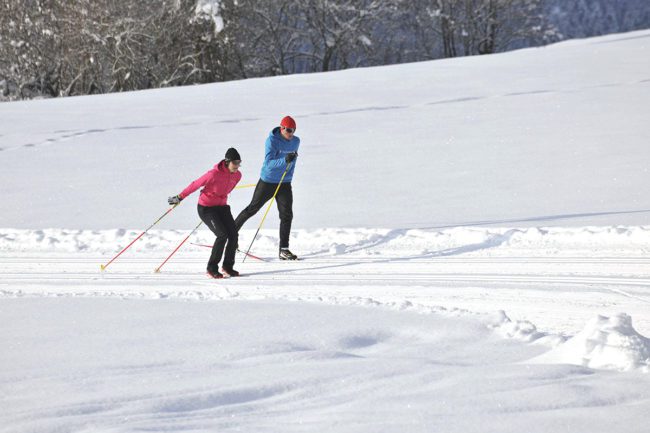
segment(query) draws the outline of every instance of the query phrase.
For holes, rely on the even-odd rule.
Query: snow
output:
[[[440,431],[457,432],[490,431],[493,425],[503,432],[598,431],[645,431],[643,420],[647,413],[648,383],[644,373],[603,374],[583,366],[530,364],[525,361],[544,351],[543,346],[523,345],[494,335],[478,321],[446,315],[308,303],[225,301],[213,302],[41,298],[37,299],[5,299],[0,306],[5,321],[2,330],[5,352],[0,373],[4,395],[0,430],[9,432],[52,431],[271,431],[420,432]]]
[[[521,256],[556,257],[571,256],[577,253],[590,257],[625,255],[643,256],[650,253],[650,226],[619,226],[609,227],[585,226],[572,228],[552,227],[526,228],[494,228],[460,227],[441,229],[348,229],[325,228],[313,230],[295,230],[292,234],[292,244],[305,251],[312,251],[311,256],[323,256],[327,253],[369,256],[402,257],[415,254],[420,258],[449,256],[462,254],[468,256],[508,256],[515,253]],[[52,229],[29,230],[25,229],[2,229],[0,236],[0,252],[85,252],[111,254],[114,250],[123,248],[143,231],[139,230],[112,229],[104,230]],[[136,243],[130,251],[139,252],[156,252],[172,248],[186,231],[150,229],[143,242]],[[277,229],[263,229],[255,244],[255,250],[271,254],[277,245]],[[198,243],[209,244],[215,238],[208,229],[200,229],[192,239]],[[241,237],[251,237],[254,230],[243,229]],[[202,248],[187,246],[186,251],[203,251]]]
[[[0,191],[4,203],[0,223],[0,432],[267,431],[390,432],[394,431],[499,432],[645,432],[650,402],[650,210],[648,201],[650,61],[647,30],[489,56],[110,95],[0,104]],[[267,132],[285,113],[295,116],[302,144],[294,181],[295,205],[291,249],[305,259],[291,264],[277,260],[277,212],[272,210],[252,250],[267,261],[236,259],[243,278],[213,281],[203,274],[213,234],[200,229],[158,274],[153,272],[198,222],[195,193],[101,273],[100,268],[167,209],[166,200],[208,169],[233,145],[244,156],[242,184],[256,183]],[[250,200],[251,188],[235,189],[229,200],[235,214]],[[240,231],[240,244],[249,245],[262,213]]]
[[[214,31],[215,35],[219,33],[223,30],[224,26],[224,22],[222,17],[220,14],[220,0],[199,0],[196,5],[195,10],[195,15],[199,18],[210,20],[214,23]]]
[[[632,326],[632,321],[629,315],[622,313],[612,317],[598,316],[588,322],[583,330],[564,344],[534,359],[533,361],[583,365],[588,367],[627,370],[638,368],[643,368],[646,372],[650,370],[650,340],[637,333]]]

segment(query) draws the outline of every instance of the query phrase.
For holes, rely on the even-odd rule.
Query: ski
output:
[[[243,251],[238,249],[237,251],[253,259],[255,259],[263,262],[267,262],[268,260]]]
[[[263,258],[244,251],[239,249],[237,249],[238,252],[243,254],[250,258],[260,261],[265,262],[288,262],[301,261],[305,258],[300,257],[293,259],[277,259]],[[212,248],[212,246],[210,245],[195,243],[190,243],[193,245],[208,248]]]
[[[243,251],[239,249],[237,249],[237,251],[253,259],[259,260],[260,261],[267,262],[268,260]],[[212,248],[214,246],[210,245],[202,244],[192,242],[191,244],[197,246],[208,248]]]

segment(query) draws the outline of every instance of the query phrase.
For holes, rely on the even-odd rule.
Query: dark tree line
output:
[[[648,24],[650,8],[640,0],[623,0],[618,8],[606,0],[584,0],[573,2],[557,0],[185,0],[0,0],[0,93],[6,99],[94,94],[213,82],[254,77],[323,71],[498,52],[520,47],[544,44],[561,38],[563,26],[575,32],[580,27],[587,33],[625,30]]]
[[[545,0],[544,12],[550,22],[556,27],[563,38],[574,38],[595,36],[605,34],[650,28],[650,0],[574,0],[570,1],[562,0]]]

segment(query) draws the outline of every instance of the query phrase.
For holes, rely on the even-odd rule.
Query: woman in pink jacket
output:
[[[225,155],[225,159],[220,162],[211,170],[193,182],[178,195],[169,197],[168,202],[171,206],[177,204],[199,188],[203,186],[198,202],[198,213],[201,219],[216,236],[211,255],[207,265],[207,274],[213,278],[223,278],[224,274],[232,277],[239,276],[239,272],[233,269],[238,241],[238,234],[230,208],[227,204],[227,196],[235,187],[240,180],[242,176],[238,169],[241,163],[241,157],[235,148],[229,148]],[[225,248],[225,255],[221,272],[218,267]]]

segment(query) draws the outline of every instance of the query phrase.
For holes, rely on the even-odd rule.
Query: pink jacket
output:
[[[238,171],[232,174],[226,166],[225,161],[222,160],[220,163],[216,164],[212,170],[210,170],[202,176],[194,181],[178,195],[183,199],[190,195],[200,187],[204,187],[201,191],[198,203],[203,206],[223,206],[227,205],[227,196],[235,187],[243,175]]]

